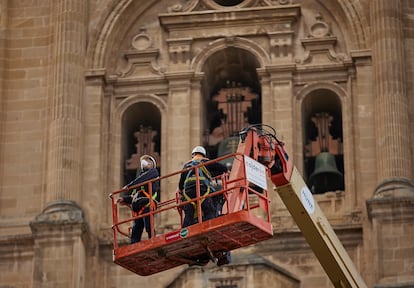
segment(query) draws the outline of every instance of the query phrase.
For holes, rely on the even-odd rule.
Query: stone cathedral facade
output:
[[[180,170],[195,145],[205,145],[211,157],[220,156],[221,146],[244,126],[255,123],[265,123],[273,127],[286,144],[294,160],[368,287],[414,287],[414,17],[414,1],[410,0],[27,0],[0,0],[0,287],[20,288],[76,287],[80,288],[171,287],[247,288],[260,287],[333,287],[325,272],[276,193],[272,195],[271,208],[275,234],[272,239],[234,252],[232,264],[219,267],[212,265],[201,267],[186,265],[147,277],[138,276],[112,263],[112,220],[108,194],[120,188],[135,176],[140,154],[151,154],[156,158],[161,175]],[[316,172],[326,175],[328,168],[317,161],[322,152],[333,161],[328,170],[338,176],[338,186],[317,187]],[[173,198],[177,183],[167,182],[161,188],[161,199]],[[157,219],[157,231],[179,225],[175,217]]]

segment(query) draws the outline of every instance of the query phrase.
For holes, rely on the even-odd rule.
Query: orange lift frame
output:
[[[182,225],[183,217],[182,207],[191,201],[181,201],[178,193],[175,198],[158,203],[157,209],[141,215],[135,215],[131,212],[131,217],[120,220],[119,206],[116,199],[127,191],[124,189],[116,191],[110,195],[112,202],[113,232],[114,242],[113,258],[115,263],[137,274],[144,276],[153,274],[185,264],[196,265],[205,265],[210,260],[217,261],[223,253],[269,239],[274,235],[269,210],[269,195],[267,189],[255,190],[255,186],[250,183],[245,176],[245,169],[241,169],[240,177],[230,179],[227,173],[214,180],[220,183],[221,189],[206,196],[200,196],[199,184],[196,191],[197,197],[193,199],[197,204],[198,223],[185,228],[175,230],[164,233],[138,243],[130,244],[120,241],[120,235],[124,239],[129,237],[129,229],[122,229],[123,225],[143,217],[150,216],[152,235],[155,235],[154,222],[156,217],[173,210]],[[223,211],[235,211],[229,208],[233,193],[238,195],[240,210],[230,213],[226,212],[216,218],[206,221],[202,220],[201,202],[204,197],[214,197],[222,194],[226,198]],[[244,166],[246,156],[238,153],[234,153],[196,166],[189,169],[200,169],[200,166],[234,157],[234,163],[241,163],[240,168]],[[156,180],[162,181],[172,178],[178,183],[179,176],[185,169],[136,186],[141,186]],[[200,258],[205,260],[207,255],[207,261],[199,262]],[[197,170],[195,174],[199,182]],[[148,185],[150,190],[153,185]],[[128,189],[138,188],[133,186]]]

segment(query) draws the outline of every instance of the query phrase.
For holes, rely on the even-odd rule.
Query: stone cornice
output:
[[[11,235],[1,236],[0,239],[0,250],[4,248],[8,245],[18,246],[21,245],[33,245],[33,239],[32,234],[21,234],[17,235]]]
[[[352,66],[345,65],[342,63],[334,63],[336,64],[324,65],[301,66],[297,66],[294,72],[295,84],[298,85],[302,85],[317,81],[325,81],[344,82],[348,81],[349,74],[352,72]]]
[[[372,51],[368,49],[364,49],[366,50],[354,50],[350,51],[350,55],[352,59],[356,66],[372,66]]]
[[[240,23],[246,24],[247,23],[252,23],[252,25],[261,25],[269,23],[277,23],[294,22],[300,15],[300,5],[288,5],[286,6],[251,8],[216,11],[203,11],[199,12],[162,14],[159,15],[159,19],[162,26],[168,31],[190,29],[202,29],[208,27],[214,27],[226,25],[237,25]]]
[[[366,201],[369,219],[376,219],[382,222],[399,221],[414,221],[414,196],[411,197],[399,197],[371,198]]]
[[[106,75],[106,69],[104,68],[97,68],[95,69],[89,69],[85,71],[85,76],[86,78],[103,77]]]
[[[168,81],[172,81],[176,80],[181,81],[188,81],[188,83],[193,76],[195,72],[193,71],[167,71],[169,72],[165,72],[165,76]]]

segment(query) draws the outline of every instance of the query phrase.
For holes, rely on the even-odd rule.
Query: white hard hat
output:
[[[153,164],[153,168],[157,167],[156,166],[156,161],[152,156],[148,155],[144,155],[140,157],[141,166],[141,170],[142,169],[148,165],[148,162],[144,159],[149,159]]]
[[[206,155],[206,151],[204,147],[201,146],[197,146],[193,148],[192,153],[192,154],[196,153],[200,153],[201,154],[205,157]]]

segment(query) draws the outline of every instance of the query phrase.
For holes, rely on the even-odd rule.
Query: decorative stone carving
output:
[[[152,74],[153,75],[162,75],[164,71],[164,68],[158,65],[157,60],[159,53],[159,49],[147,49],[142,51],[132,50],[125,52],[124,56],[127,60],[127,64],[126,68],[118,72],[117,76],[121,78],[126,77],[147,77]]]
[[[141,51],[150,48],[152,44],[152,40],[150,36],[146,33],[145,29],[142,30],[142,33],[137,34],[132,40],[132,47],[136,49]]]
[[[305,49],[305,56],[301,59],[296,59],[296,63],[301,64],[305,64],[324,63],[329,62],[338,63],[347,60],[346,55],[342,54],[336,53],[335,48],[337,42],[337,38],[331,34],[331,30],[330,25],[323,20],[321,15],[318,12],[315,17],[315,22],[310,26],[309,31],[307,38],[301,40],[302,44]]]
[[[293,31],[283,31],[281,32],[276,32],[268,33],[270,40],[271,53],[272,61],[279,61],[284,60],[286,61],[291,60],[292,56],[292,45]]]
[[[361,223],[363,218],[362,211],[358,210],[353,210],[355,211],[351,211],[349,214],[345,215],[345,219],[347,223],[358,224],[360,224]]]
[[[190,64],[191,56],[191,52],[190,54],[192,39],[190,38],[180,38],[176,39],[169,39],[167,40],[169,53],[171,62],[177,65],[184,65],[186,66]]]
[[[323,21],[322,16],[320,13],[317,13],[315,17],[316,21],[315,23],[311,25],[308,38],[320,38],[327,37],[331,36],[331,29],[329,25],[325,22]]]
[[[183,10],[183,6],[179,4],[175,4],[173,5],[168,7],[167,10],[170,13],[178,12],[182,12]]]
[[[231,11],[228,9],[223,9],[208,13],[200,12],[195,12],[186,14],[160,14],[158,18],[161,26],[168,35],[168,41],[170,53],[176,53],[177,49],[182,50],[183,46],[190,47],[190,41],[192,46],[196,47],[199,39],[207,40],[208,39],[215,39],[225,37],[251,37],[252,33],[257,34],[258,32],[263,33],[266,31],[277,32],[285,32],[290,31],[292,26],[300,17],[300,6],[296,5],[292,5],[287,7],[257,7],[250,9],[238,9]],[[230,27],[237,27],[237,36],[232,33]],[[245,26],[239,26],[240,21],[247,21]]]
[[[173,4],[167,8],[168,13],[187,12],[195,11],[214,10],[220,10],[232,8],[245,8],[261,6],[275,6],[290,5],[294,4],[292,0],[245,0],[233,1],[229,4],[226,4],[231,1],[225,0],[188,0],[184,5],[180,4]]]
[[[187,1],[184,5],[180,4],[174,4],[168,7],[167,9],[168,13],[187,12],[193,11],[197,6],[199,9],[200,0],[187,0]]]
[[[148,34],[145,27],[142,27],[137,35],[132,38],[131,43],[131,48],[133,49],[124,52],[124,56],[127,61],[126,67],[116,73],[117,76],[121,78],[127,77],[131,77],[147,78],[151,75],[162,75],[164,71],[162,67],[158,65],[157,60],[159,54],[159,50],[153,47],[153,41],[152,37]]]
[[[286,5],[291,5],[292,3],[293,5],[292,0],[263,0],[263,3],[268,6]]]

